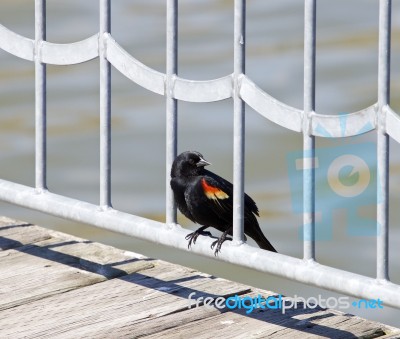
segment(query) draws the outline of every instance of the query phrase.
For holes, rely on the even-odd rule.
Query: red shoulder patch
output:
[[[222,190],[218,188],[208,184],[204,177],[201,181],[202,186],[205,194],[209,199],[219,199],[221,200],[229,198],[229,196]]]

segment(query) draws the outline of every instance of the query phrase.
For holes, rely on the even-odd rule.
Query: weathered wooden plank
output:
[[[229,337],[282,338],[393,338],[400,337],[400,330],[336,311],[317,308],[304,310],[300,308],[287,310],[285,314],[278,310],[255,310],[247,315],[245,309],[222,310],[200,304],[189,309],[188,296],[195,291],[194,298],[239,295],[254,297],[260,294],[265,298],[275,293],[269,291],[254,289],[247,286],[211,276],[185,267],[147,258],[136,254],[16,221],[0,219],[0,242],[7,250],[0,251],[0,338],[134,338],[138,337],[155,338],[186,338],[190,337],[203,338]]]
[[[168,330],[179,328],[184,325],[187,325],[189,329],[191,326],[196,327],[198,326],[198,321],[214,317],[222,313],[226,313],[229,309],[220,309],[210,306],[203,306],[197,307],[193,304],[191,308],[187,307],[181,311],[163,316],[159,318],[150,318],[145,321],[137,323],[126,324],[122,329],[118,328],[112,328],[106,333],[111,333],[111,337],[124,337],[129,336],[130,338],[143,337],[154,335],[154,337],[161,337],[168,333]],[[214,335],[214,326],[206,328],[202,327],[199,332],[211,338],[217,338]],[[243,294],[251,296],[257,296],[254,292],[248,290],[248,291],[241,293],[236,293],[239,295]],[[266,296],[274,295],[275,293],[263,290],[263,295]],[[101,337],[102,333],[96,332],[92,332],[97,337]],[[230,336],[232,333],[227,332],[224,337]],[[172,330],[175,336],[177,331]]]
[[[126,252],[107,246],[54,232],[48,230],[46,237],[50,236],[52,238],[0,252],[1,271],[0,280],[0,310],[12,307],[73,289],[92,284],[123,275],[153,267],[153,261],[131,252]],[[24,237],[21,232],[13,233],[14,241],[18,242]],[[25,239],[33,240],[32,236]],[[28,227],[29,233],[33,230]]]
[[[247,315],[242,311],[235,312],[225,312],[221,314],[210,317],[204,317],[200,319],[194,319],[195,322],[189,322],[179,326],[166,326],[165,330],[158,328],[159,331],[144,338],[186,338],[190,337],[201,338],[212,338],[227,337],[234,338],[238,337],[243,338],[247,337],[258,338],[360,338],[365,338],[386,337],[385,334],[391,335],[392,331],[385,326],[352,316],[348,315],[343,315],[339,316],[328,312],[320,311],[315,311],[310,314],[311,320],[304,322],[285,316],[278,312],[267,311],[261,312],[257,312]],[[325,321],[318,321],[318,319],[325,319]],[[400,334],[396,331],[398,337]]]
[[[19,247],[24,245],[33,243],[51,238],[49,231],[41,227],[27,223],[19,221],[5,217],[0,217],[0,251],[9,249]]]
[[[190,321],[185,321],[185,311],[179,318],[184,320],[172,322],[163,328],[149,322],[142,326],[145,336],[139,335],[133,328],[133,333],[137,336],[148,338],[186,338],[190,337],[201,338],[217,338],[221,337],[240,338],[319,338],[388,338],[394,335],[400,336],[400,330],[376,322],[372,322],[352,315],[333,310],[318,308],[312,309],[290,309],[284,314],[279,310],[256,310],[247,315],[244,309],[229,311],[225,310],[221,312],[208,310],[201,313],[207,312],[206,316],[196,318],[192,314],[188,314]],[[255,297],[260,293],[265,299],[273,293],[256,289],[245,295]]]
[[[52,337],[69,338],[90,337],[92,333],[102,333],[106,336],[112,331],[123,331],[124,327],[137,323],[186,310],[188,306],[187,296],[195,290],[198,296],[215,296],[246,293],[249,289],[247,286],[216,278],[179,266],[157,261],[154,267],[150,269],[93,285],[84,287],[50,297],[0,312],[0,337],[9,336],[14,338],[25,337]]]

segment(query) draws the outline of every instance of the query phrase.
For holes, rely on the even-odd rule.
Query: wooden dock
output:
[[[195,270],[79,238],[42,228],[38,226],[0,217],[0,338],[135,338],[139,337],[154,338],[265,338],[400,338],[400,329],[395,328],[329,309],[290,309],[284,315],[280,310],[258,309],[246,315],[246,309],[231,310],[201,305],[189,309],[188,296],[195,291],[195,297],[262,296],[266,298],[277,294],[270,291],[261,290],[199,272]]]

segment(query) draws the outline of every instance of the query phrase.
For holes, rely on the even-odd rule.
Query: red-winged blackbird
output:
[[[186,236],[188,243],[188,248],[195,243],[199,235],[212,235],[208,232],[203,231],[210,226],[215,228],[223,233],[220,238],[212,243],[211,248],[215,250],[215,256],[221,249],[222,243],[227,239],[227,235],[232,235],[233,221],[233,185],[229,182],[221,177],[203,168],[209,164],[200,153],[189,151],[181,153],[174,161],[171,171],[171,179],[170,184],[173,191],[175,200],[178,208],[188,219],[203,226]],[[244,198],[244,232],[256,242],[260,248],[271,251],[277,252],[262,232],[257,221],[258,209],[255,202],[245,193]]]

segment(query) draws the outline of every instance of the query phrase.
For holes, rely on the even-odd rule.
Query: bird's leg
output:
[[[215,246],[214,256],[215,255],[216,257],[221,250],[221,247],[224,241],[227,240],[232,240],[232,239],[227,237],[228,233],[232,232],[232,228],[233,227],[229,228],[225,231],[222,234],[218,239],[211,244],[211,249],[214,249]]]
[[[189,234],[184,238],[189,241],[188,244],[188,249],[190,249],[193,242],[193,246],[195,244],[197,239],[199,235],[205,235],[209,236],[213,235],[209,232],[207,231],[203,231],[209,226],[202,226],[195,231]]]

